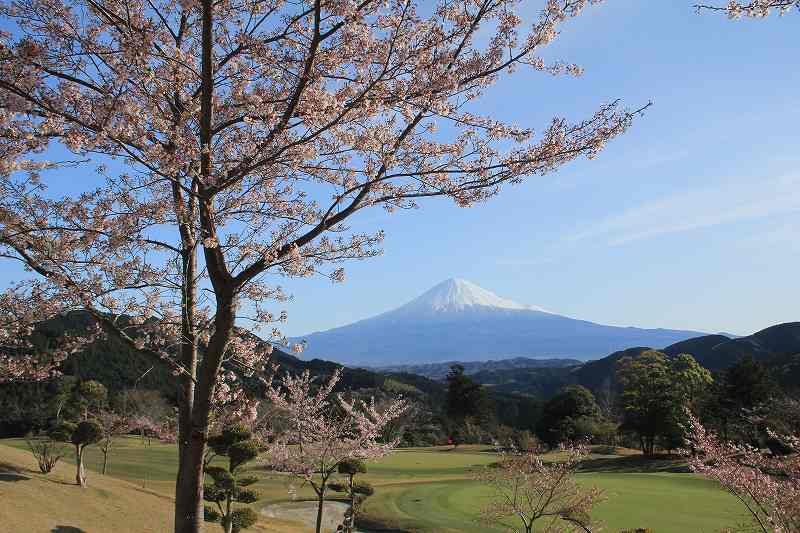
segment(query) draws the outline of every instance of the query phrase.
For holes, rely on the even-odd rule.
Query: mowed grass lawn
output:
[[[725,527],[733,527],[743,522],[746,517],[735,498],[721,490],[715,483],[692,474],[668,471],[676,469],[676,461],[645,461],[641,456],[619,455],[602,455],[589,462],[589,471],[578,475],[579,484],[596,486],[604,490],[607,499],[596,507],[593,517],[603,523],[603,531],[612,532],[639,527],[648,527],[656,533],[716,533]],[[496,461],[498,457],[475,447],[462,450],[440,448],[399,451],[391,457],[371,466],[370,476],[377,489],[375,495],[367,500],[364,510],[366,521],[413,532],[447,533],[456,532],[475,533],[508,531],[500,527],[490,527],[476,521],[478,510],[490,498],[491,490],[471,479],[470,471]]]
[[[377,493],[367,501],[364,511],[364,522],[403,531],[434,533],[471,533],[505,531],[476,522],[478,511],[490,495],[489,490],[471,479],[474,470],[495,462],[498,456],[481,447],[465,446],[455,450],[448,447],[400,450],[391,456],[369,465],[369,473],[362,478],[375,486]],[[579,483],[598,486],[604,490],[607,500],[596,507],[593,517],[603,522],[605,532],[616,532],[624,528],[649,527],[656,533],[711,533],[741,523],[745,517],[735,499],[710,482],[692,474],[673,471],[675,463],[644,461],[641,457],[626,455],[603,455],[590,464],[590,471],[579,474]],[[110,457],[109,476],[123,480],[132,487],[170,497],[173,489],[176,464],[175,446],[131,438],[120,439]],[[257,507],[290,500],[288,492],[290,481],[285,475],[261,473],[263,479],[256,485],[263,497]],[[87,449],[87,464],[91,471],[89,485],[102,478],[97,472],[102,464],[102,455],[96,447]],[[308,531],[296,523],[285,522],[272,525],[269,530],[290,532]],[[312,499],[312,492],[295,481],[298,499]],[[26,449],[24,441],[11,438],[0,443],[22,450]],[[16,484],[0,482],[3,493],[14,492]],[[101,528],[86,530],[92,533],[106,530]],[[61,472],[69,472],[64,464]]]

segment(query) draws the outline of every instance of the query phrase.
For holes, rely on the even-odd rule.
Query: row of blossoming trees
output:
[[[297,375],[285,374],[279,379],[266,381],[266,401],[248,399],[216,404],[209,425],[209,437],[203,463],[205,475],[204,498],[209,504],[204,513],[206,521],[219,522],[227,533],[243,530],[257,521],[257,515],[252,509],[236,504],[249,504],[258,500],[258,492],[247,488],[258,480],[257,471],[263,469],[289,476],[299,482],[313,488],[318,500],[317,531],[321,528],[326,493],[330,490],[345,491],[350,497],[349,516],[353,516],[361,496],[372,492],[365,484],[354,484],[353,477],[366,468],[363,462],[382,457],[393,450],[399,441],[384,436],[388,425],[406,411],[406,400],[397,398],[378,409],[374,401],[334,392],[342,373],[338,370],[321,383],[307,371]],[[26,439],[44,475],[51,472],[63,455],[65,445],[75,448],[76,484],[83,488],[88,485],[84,456],[88,447],[97,445],[103,455],[102,474],[106,474],[109,456],[114,445],[122,435],[139,434],[148,445],[151,438],[164,442],[174,442],[175,434],[168,417],[158,421],[136,409],[122,404],[114,411],[108,408],[106,388],[98,382],[63,378],[58,384],[63,390],[51,401],[59,407],[49,429]],[[349,473],[349,481],[346,486],[336,482],[336,473]],[[258,468],[243,468],[258,459]]]

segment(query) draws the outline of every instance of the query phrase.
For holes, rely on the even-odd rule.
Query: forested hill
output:
[[[105,336],[68,358],[61,366],[62,375],[82,380],[93,380],[102,383],[108,391],[109,403],[113,404],[115,397],[123,391],[156,391],[170,404],[175,405],[176,391],[174,378],[165,365],[140,354],[121,341],[111,336]],[[380,396],[385,393],[403,394],[430,407],[430,412],[443,404],[446,389],[444,384],[418,375],[400,372],[378,372],[357,368],[344,368],[336,363],[316,359],[305,361],[276,348],[272,353],[271,362],[277,364],[278,372],[299,373],[306,370],[323,380],[338,368],[342,368],[342,376],[337,386],[338,391],[362,391],[367,394]],[[0,437],[19,436],[44,423],[45,400],[57,394],[60,378],[38,383],[9,383],[0,385]],[[39,324],[31,339],[40,348],[52,347],[65,332],[82,332],[89,327],[91,320],[86,313],[74,312],[64,316]],[[245,382],[251,393],[259,396],[264,385],[254,378]],[[506,395],[499,395],[498,410],[507,402],[518,403],[524,399]]]
[[[90,379],[99,381],[111,391],[116,391],[134,388],[157,390],[167,398],[174,399],[175,395],[174,379],[167,367],[140,354],[121,341],[111,336],[105,336],[77,353],[69,357],[61,367],[62,373],[83,380]],[[441,384],[416,376],[407,376],[402,373],[378,372],[357,368],[344,368],[338,363],[316,359],[305,361],[275,347],[270,360],[278,365],[278,371],[296,373],[308,370],[314,375],[322,377],[328,376],[337,368],[343,368],[339,389],[354,390],[379,387],[389,375],[400,381],[408,381],[423,392],[441,389]],[[86,331],[92,321],[87,313],[73,312],[65,316],[39,324],[34,334],[34,343],[42,347],[52,345],[56,339],[66,332]]]
[[[570,361],[540,361],[519,359],[488,364],[471,364],[469,375],[477,383],[486,385],[491,398],[492,410],[499,421],[510,426],[530,426],[530,421],[521,419],[533,415],[541,403],[567,384],[581,384],[599,395],[614,394],[616,362],[626,356],[635,356],[649,348],[635,347],[611,354],[601,359],[580,364]],[[796,387],[800,380],[800,321],[776,325],[746,337],[732,339],[722,335],[711,335],[696,337],[662,348],[666,354],[690,353],[704,366],[713,371],[724,370],[746,355],[765,363],[771,368],[776,380],[786,387]],[[70,357],[63,366],[63,374],[83,380],[91,379],[104,383],[110,394],[129,389],[155,390],[174,403],[175,389],[172,376],[163,366],[138,354],[116,339],[108,337],[96,342],[81,352]],[[414,398],[423,404],[430,413],[441,412],[447,388],[440,375],[446,369],[441,365],[422,368],[430,377],[414,374],[415,366],[380,371],[345,367],[339,389],[354,391],[400,393]],[[36,405],[38,395],[45,394],[49,383],[30,385],[0,385],[0,433],[21,432],[19,422],[31,419],[30,409]],[[272,360],[278,364],[280,372],[300,372],[307,369],[319,377],[327,376],[341,365],[317,359],[305,361],[276,348]],[[35,335],[37,344],[46,346],[66,330],[80,330],[87,327],[89,320],[84,313],[74,313],[41,325]],[[255,390],[260,384],[251,383]]]
[[[791,355],[800,353],[800,322],[789,322],[772,326],[746,337],[732,339],[719,335],[702,336],[677,343],[665,348],[664,352],[670,355],[681,353],[691,353],[702,365],[711,370],[720,370],[726,368],[742,357],[749,356],[756,360],[767,361],[775,357]]]
[[[691,338],[665,347],[634,347],[615,352],[603,358],[574,366],[558,368],[523,368],[487,370],[473,374],[472,378],[479,383],[491,385],[494,390],[545,397],[550,396],[563,386],[571,384],[581,384],[598,394],[613,387],[616,364],[622,357],[634,357],[651,348],[659,349],[668,355],[674,356],[680,353],[692,354],[700,364],[713,372],[723,371],[746,356],[764,363],[772,369],[776,379],[787,387],[800,382],[800,322],[791,322],[772,326],[746,337],[732,338],[722,335],[708,335]]]

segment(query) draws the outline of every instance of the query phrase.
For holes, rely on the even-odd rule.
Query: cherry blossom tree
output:
[[[366,402],[360,400],[348,401],[340,394],[334,396],[333,389],[340,379],[341,373],[338,369],[327,381],[315,388],[315,380],[307,370],[296,377],[285,373],[278,385],[269,387],[268,396],[275,406],[285,412],[289,427],[282,435],[278,435],[270,450],[268,466],[273,469],[291,474],[309,485],[317,496],[318,505],[315,532],[320,533],[322,523],[324,503],[330,480],[341,464],[355,459],[368,460],[383,457],[394,449],[399,441],[381,442],[381,435],[386,425],[401,415],[406,408],[406,402],[399,398],[380,411],[376,407],[374,401]]]
[[[147,438],[147,444],[150,445],[153,438],[165,443],[175,443],[177,440],[176,429],[170,420],[155,421],[150,417],[146,415],[136,415],[127,419],[127,426],[129,431],[138,433],[141,439]]]
[[[690,434],[685,452],[692,470],[716,481],[726,490],[735,496],[747,510],[757,528],[764,533],[795,533],[800,531],[800,454],[800,437],[772,435],[782,440],[793,453],[785,456],[775,456],[748,445],[722,441],[716,434],[704,428],[697,418],[690,416]]]
[[[116,438],[129,432],[131,427],[128,419],[118,414],[108,410],[102,410],[95,415],[94,419],[99,425],[102,431],[102,436],[99,445],[100,449],[103,454],[102,474],[106,476],[108,463],[108,458]]]
[[[800,0],[755,0],[751,2],[742,2],[735,0],[730,0],[726,6],[699,4],[694,6],[699,10],[723,11],[732,19],[738,19],[743,17],[762,18],[767,17],[776,11],[781,17],[793,8],[800,10]]]
[[[593,526],[589,514],[593,506],[603,499],[601,491],[595,487],[583,488],[575,482],[574,475],[588,452],[585,446],[565,447],[563,461],[545,462],[541,456],[531,453],[504,453],[497,464],[485,467],[476,474],[476,478],[490,487],[492,494],[490,502],[481,511],[481,520],[492,525],[498,525],[503,520],[511,518],[518,524],[506,526],[509,531],[531,533],[535,531],[554,532],[584,531],[591,532]]]
[[[561,26],[594,0],[543,0],[543,11],[529,24],[523,24],[516,0],[445,0],[417,5],[412,0],[300,0],[178,0],[0,0],[5,31],[0,34],[0,257],[21,264],[27,274],[7,290],[0,311],[21,332],[37,321],[76,309],[88,313],[104,332],[173,370],[178,391],[178,469],[175,504],[175,533],[197,533],[202,525],[203,459],[212,405],[238,390],[239,376],[262,372],[271,348],[236,328],[268,329],[287,317],[271,309],[287,298],[276,281],[282,277],[328,276],[336,282],[344,279],[341,262],[380,254],[383,231],[354,232],[347,225],[353,216],[371,207],[402,212],[418,207],[425,198],[446,197],[465,207],[481,202],[527,176],[544,175],[579,157],[593,158],[612,139],[626,130],[639,110],[625,110],[614,100],[586,118],[556,117],[539,131],[480,115],[476,104],[494,82],[518,67],[553,75],[578,75],[581,68],[565,62],[545,63],[540,51],[557,37]],[[23,349],[3,350],[4,377],[45,376]]]

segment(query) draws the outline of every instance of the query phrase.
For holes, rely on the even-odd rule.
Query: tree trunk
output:
[[[232,334],[235,321],[236,306],[235,297],[232,291],[217,290],[217,311],[215,317],[215,329],[209,341],[202,364],[198,368],[196,385],[194,389],[190,414],[181,413],[179,470],[176,483],[175,524],[175,533],[198,533],[202,530],[203,518],[203,491],[204,473],[203,468],[208,428],[208,420],[217,379],[224,353]]]
[[[356,495],[353,489],[354,487],[354,478],[355,474],[350,473],[349,476],[349,484],[348,482],[350,497],[350,515],[345,524],[346,526],[345,531],[348,533],[352,533],[355,526],[355,517]]]
[[[107,470],[108,456],[108,451],[103,451],[104,456],[102,470],[102,475],[106,475]]]
[[[182,242],[182,302],[181,343],[179,347],[179,360],[189,375],[180,375],[177,386],[178,420],[178,472],[176,480],[174,527],[175,533],[197,533],[202,530],[203,516],[203,460],[205,444],[204,437],[195,438],[192,424],[195,402],[195,381],[197,376],[198,356],[195,318],[197,291],[197,257],[195,249],[195,238],[191,226],[185,222],[179,225]],[[194,218],[194,201],[191,197],[185,202],[180,188],[176,182],[173,186],[173,195],[177,219],[191,222]]]
[[[182,445],[179,460],[179,468],[176,483],[175,512],[175,533],[198,533],[202,531],[203,515],[203,483],[204,479],[203,466],[203,457],[205,449],[205,435],[199,432],[190,435]]]
[[[227,520],[224,525],[225,533],[232,533],[233,526],[231,512],[231,499],[230,494],[226,500],[226,518]]]
[[[217,314],[215,318],[216,329],[209,342],[202,365],[199,371],[190,414],[183,413],[179,442],[179,469],[176,484],[175,523],[175,533],[198,533],[202,530],[203,518],[203,492],[204,472],[203,468],[211,403],[222,358],[233,330],[236,306],[232,295],[226,294],[217,297]]]
[[[316,533],[320,533],[321,532],[325,494],[324,488],[318,493],[318,505],[316,523]]]
[[[83,454],[85,447],[80,445],[76,445],[76,484],[83,488],[87,487],[86,486],[86,479],[84,466],[83,461]]]

